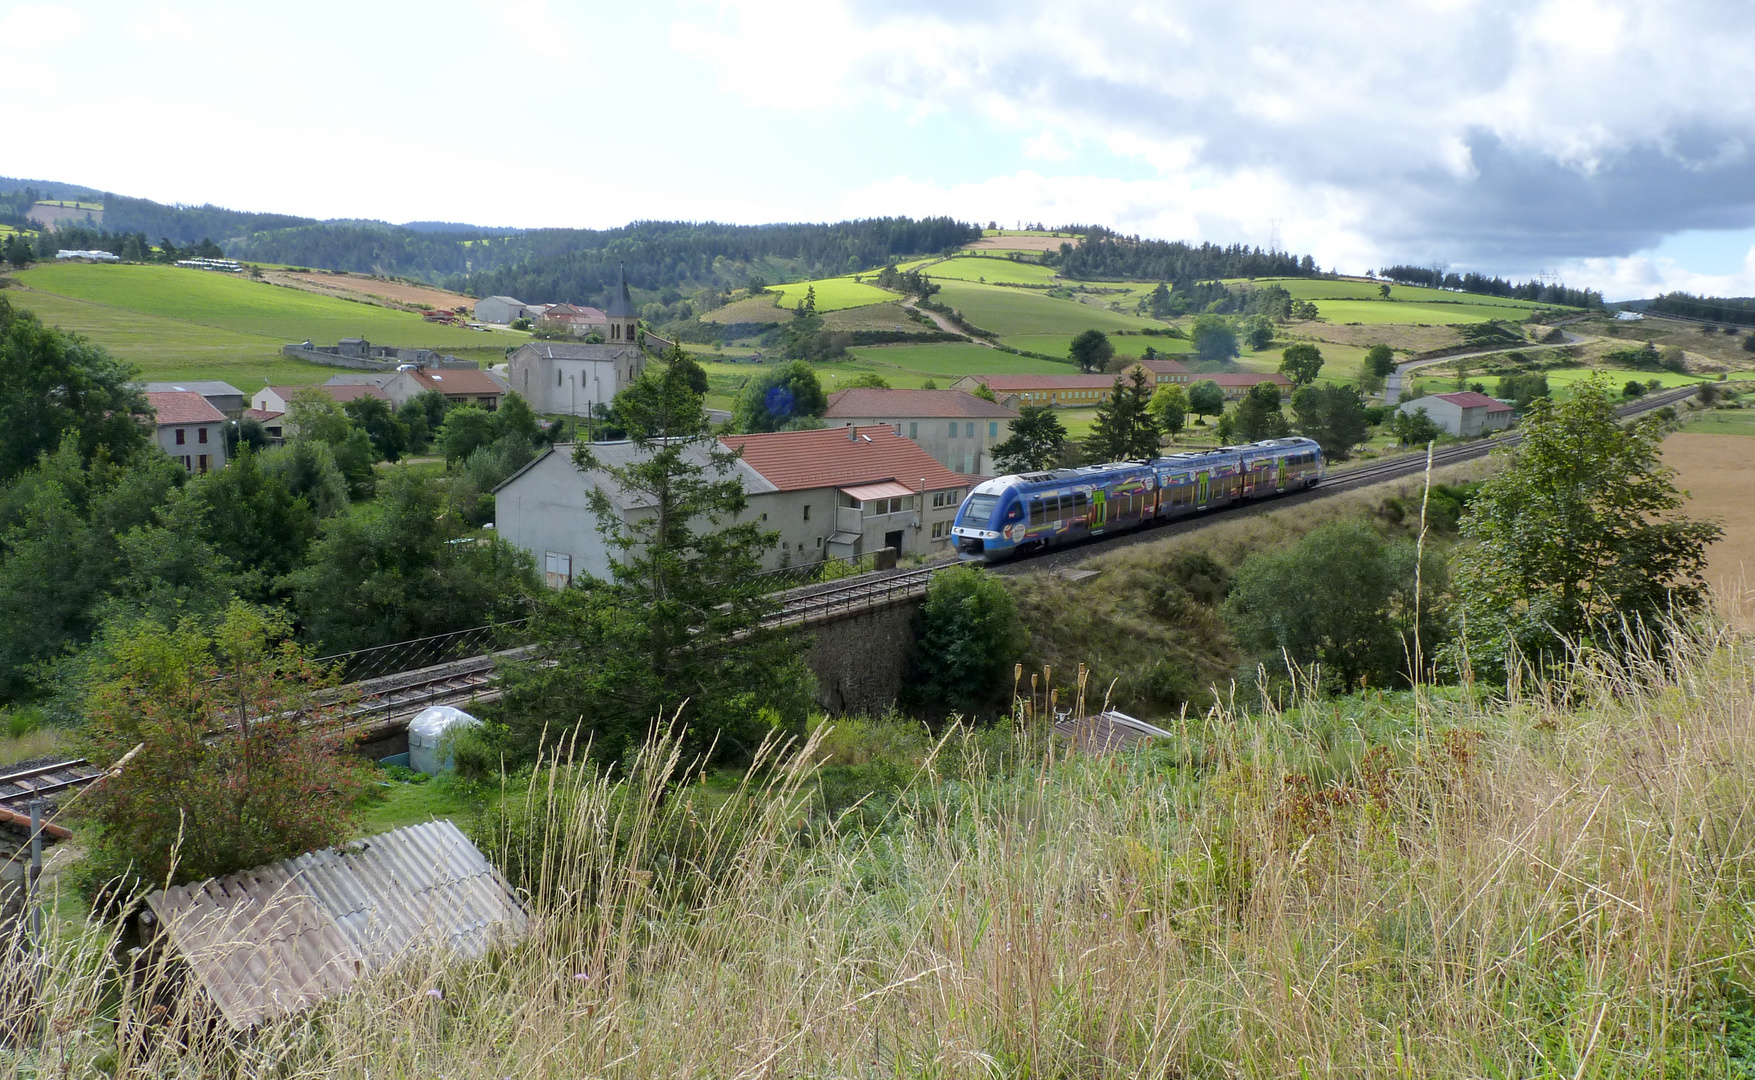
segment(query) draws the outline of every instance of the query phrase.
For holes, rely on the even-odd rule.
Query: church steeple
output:
[[[637,325],[638,317],[626,279],[625,264],[621,264],[619,287],[611,289],[605,311],[608,324],[609,342],[634,344],[637,340]]]

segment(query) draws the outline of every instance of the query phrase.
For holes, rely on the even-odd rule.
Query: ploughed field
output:
[[[1663,441],[1664,463],[1677,470],[1676,484],[1688,494],[1684,511],[1691,516],[1716,522],[1725,530],[1722,538],[1709,549],[1706,577],[1719,594],[1726,611],[1744,630],[1755,630],[1755,467],[1755,415],[1746,419],[1744,411],[1708,414]]]

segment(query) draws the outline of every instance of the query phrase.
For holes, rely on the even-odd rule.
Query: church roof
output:
[[[620,287],[611,289],[608,302],[605,309],[605,315],[609,318],[633,318],[637,316],[626,279],[624,266],[621,271]]]

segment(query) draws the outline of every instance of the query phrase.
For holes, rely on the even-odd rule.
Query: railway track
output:
[[[45,762],[38,762],[6,767],[0,771],[0,808],[19,815],[27,815],[30,802],[37,798],[45,799],[53,806],[60,796],[89,784],[103,775],[103,770],[83,757]]]

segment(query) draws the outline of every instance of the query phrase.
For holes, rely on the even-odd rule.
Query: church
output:
[[[638,319],[623,269],[619,286],[612,291],[605,309],[607,340],[601,343],[579,343],[568,341],[532,341],[516,349],[508,359],[507,378],[510,385],[539,414],[589,415],[598,404],[606,405],[636,379],[645,366],[646,356],[638,341]]]

